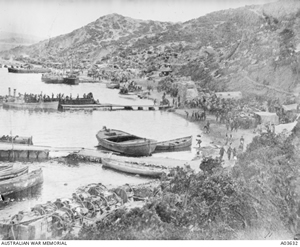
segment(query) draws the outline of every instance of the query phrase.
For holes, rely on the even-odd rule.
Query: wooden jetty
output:
[[[105,104],[99,104],[79,105],[71,105],[63,104],[62,106],[61,104],[62,110],[95,110],[110,111],[125,110],[130,111],[134,110],[141,111],[149,111],[166,110],[171,108],[174,106],[162,105],[125,105]]]
[[[0,161],[41,161],[49,159],[49,153],[52,152],[61,151],[65,151],[72,152],[80,150],[82,148],[58,148],[54,147],[30,145],[18,144],[4,143],[0,143]]]

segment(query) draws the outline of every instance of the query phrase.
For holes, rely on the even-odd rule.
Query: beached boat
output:
[[[8,169],[0,171],[0,181],[17,177],[22,175],[28,173],[28,166],[22,166],[20,167],[12,167]]]
[[[9,179],[7,179],[0,181],[0,195],[4,196],[7,195],[27,189],[43,182],[43,176],[42,169],[38,169],[33,171],[29,173],[26,173],[22,175]]]
[[[24,99],[15,98],[12,100],[8,100],[3,102],[3,105],[4,107],[22,109],[41,110],[41,109],[46,110],[56,110],[58,109],[59,101],[49,101],[43,102],[45,101],[31,103],[27,103]]]
[[[10,136],[6,135],[8,136],[2,135],[4,136],[0,137],[0,142],[10,143],[25,144],[29,145],[33,145],[32,137],[23,137],[16,135],[18,136]]]
[[[109,130],[105,128],[99,131],[96,135],[99,145],[104,148],[123,154],[130,156],[147,156],[151,155],[154,151],[156,147],[157,141],[150,139],[140,137],[118,130],[113,129]]]
[[[158,178],[164,173],[168,170],[167,169],[160,166],[158,166],[141,162],[137,163],[138,162],[134,162],[120,161],[107,158],[102,158],[102,163],[104,168],[108,168],[122,172],[123,172],[136,175],[147,176],[151,177]]]
[[[186,136],[188,137],[184,137],[166,141],[158,142],[156,147],[155,152],[174,151],[186,150],[187,149],[191,147],[192,143],[192,136]]]
[[[8,68],[8,72],[13,73],[47,73],[51,71],[50,69],[46,68]]]

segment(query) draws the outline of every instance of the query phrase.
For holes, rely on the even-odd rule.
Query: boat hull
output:
[[[57,101],[54,101],[50,102],[42,102],[34,103],[10,102],[3,102],[3,106],[6,107],[11,108],[24,109],[41,110],[41,109],[48,110],[57,110],[58,108],[59,102]]]
[[[104,159],[103,157],[102,162],[103,167],[112,169],[118,171],[127,173],[137,175],[152,177],[159,178],[164,172],[164,171],[160,169],[150,168],[152,167],[147,167],[140,165],[135,165],[127,164],[124,162],[122,162],[105,158]]]
[[[51,71],[50,69],[41,68],[31,69],[20,69],[12,68],[8,68],[8,72],[13,73],[47,73]]]
[[[41,183],[43,183],[43,176],[42,169],[38,169],[29,173],[10,179],[0,181],[0,194],[3,196],[11,194],[17,192],[25,190]]]
[[[162,142],[158,142],[156,147],[155,152],[174,151],[186,150],[190,148],[192,144],[192,136],[186,136],[188,137],[179,138],[167,141]]]
[[[111,130],[110,133],[117,133],[115,134],[117,135],[112,138],[132,137],[137,139],[131,141],[117,142],[115,142],[110,140],[110,136],[105,137],[105,131],[99,131],[96,136],[98,141],[99,146],[103,147],[103,148],[123,154],[129,156],[147,156],[151,155],[154,151],[156,147],[157,142],[154,140],[143,138],[138,137],[122,131],[116,130]]]

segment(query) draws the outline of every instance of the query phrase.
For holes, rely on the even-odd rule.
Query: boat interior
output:
[[[113,136],[106,139],[109,141],[119,143],[126,143],[124,142],[128,143],[132,142],[134,143],[139,142],[137,141],[144,142],[145,140],[145,138],[143,138],[131,135],[123,136],[116,135],[118,136]]]

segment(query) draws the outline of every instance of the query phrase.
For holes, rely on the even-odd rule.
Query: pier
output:
[[[44,146],[28,145],[22,144],[2,143],[0,141],[0,161],[43,161],[49,159],[49,153],[52,152],[71,152],[78,151],[82,148],[66,148],[52,147]]]
[[[174,106],[162,105],[125,105],[105,104],[97,104],[77,105],[72,105],[62,104],[61,107],[62,110],[95,110],[110,111],[125,110],[130,111],[134,110],[139,111],[149,111],[166,110],[171,108]]]

